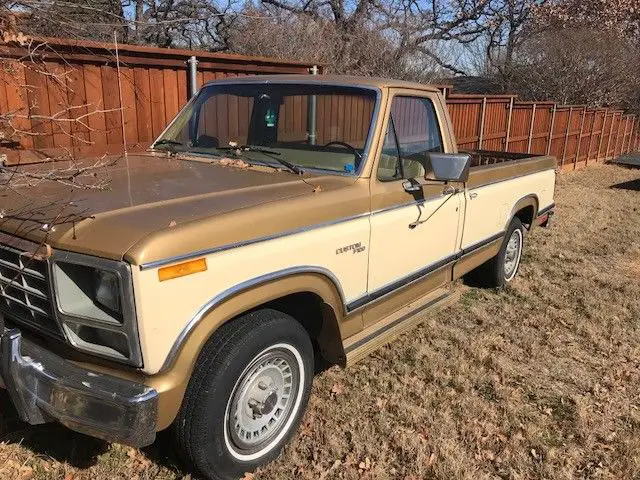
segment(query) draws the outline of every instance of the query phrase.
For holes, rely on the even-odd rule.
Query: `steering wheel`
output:
[[[337,145],[342,146],[346,148],[351,151],[356,159],[356,166],[355,164],[356,169],[358,168],[360,163],[362,159],[362,154],[356,150],[356,148],[349,144],[345,142],[339,141],[332,141],[327,143],[322,147],[328,147],[331,145]]]

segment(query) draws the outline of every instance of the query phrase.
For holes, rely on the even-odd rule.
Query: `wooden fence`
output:
[[[20,144],[10,145],[0,143],[0,152],[5,154],[10,164],[38,161],[49,156],[86,156],[121,152],[125,141],[130,152],[146,149],[186,102],[188,93],[188,74],[186,61],[193,55],[198,55],[198,84],[225,77],[261,74],[307,74],[311,65],[300,62],[281,61],[267,58],[119,44],[117,54],[113,44],[55,39],[38,39],[27,45],[0,44],[0,58],[4,59],[0,68],[0,114],[14,114],[14,127],[31,135],[21,134]]]
[[[558,105],[552,102],[524,102],[513,96],[462,95],[450,93],[446,96],[448,106],[460,148],[554,155],[563,171],[577,169],[592,163],[610,160],[621,154],[640,150],[640,126],[636,116],[614,109],[592,109],[585,106]]]
[[[121,152],[125,143],[129,151],[146,149],[187,100],[187,59],[193,55],[198,57],[198,84],[222,77],[275,73],[309,73],[310,64],[280,61],[266,58],[126,45],[119,45],[117,59],[114,45],[91,42],[42,39],[29,45],[0,44],[0,55],[10,67],[0,72],[0,114],[16,114],[14,128],[32,135],[23,135],[19,144],[0,144],[0,153],[6,154],[9,163],[38,161],[51,155],[71,154],[85,156]],[[526,102],[509,95],[484,96],[456,94],[447,85],[443,88],[460,148],[555,155],[562,170],[572,170],[596,162],[610,160],[623,153],[640,149],[640,122],[636,117],[614,109],[591,109],[584,106],[559,105],[552,102]],[[332,110],[353,105],[348,101],[331,106]],[[349,118],[350,112],[337,113],[336,118]]]

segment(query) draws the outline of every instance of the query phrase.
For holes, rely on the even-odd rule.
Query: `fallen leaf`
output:
[[[242,480],[253,480],[255,479],[255,475],[254,474],[250,472],[246,472],[243,477]]]
[[[20,476],[21,480],[29,480],[34,477],[33,469],[30,467],[26,467],[26,466],[21,468],[21,471]]]
[[[177,222],[174,220],[172,220],[171,222],[170,220],[169,227],[173,227],[177,225]]]
[[[240,159],[236,159],[224,158],[217,162],[221,165],[226,166],[237,167],[235,168],[245,169],[249,168],[250,164]]]
[[[435,453],[431,453],[431,454],[428,461],[428,466],[432,466],[435,462],[436,458],[436,454]]]
[[[344,393],[344,389],[342,385],[338,383],[336,383],[332,386],[331,390],[331,394],[335,395],[339,395],[343,393]]]
[[[314,193],[317,193],[322,191],[322,190],[321,186],[317,185],[313,190]]]

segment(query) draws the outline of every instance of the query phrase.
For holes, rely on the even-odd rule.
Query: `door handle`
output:
[[[418,182],[412,179],[410,179],[402,182],[402,186],[405,191],[408,192],[415,192],[420,191],[422,187],[421,186]]]
[[[469,196],[470,199],[473,199],[477,197],[479,195],[476,193],[470,193]]]
[[[442,195],[448,195],[455,194],[457,191],[455,187],[451,186],[446,186],[443,190]]]

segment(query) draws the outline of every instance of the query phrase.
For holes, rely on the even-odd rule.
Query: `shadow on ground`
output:
[[[20,420],[17,412],[12,404],[6,391],[0,389],[0,442],[8,444],[19,444],[23,447],[28,449],[38,456],[49,457],[59,462],[68,464],[76,468],[83,469],[88,468],[98,463],[99,457],[108,451],[110,446],[108,442],[75,432],[57,423],[51,423],[35,426],[25,423]],[[180,462],[171,443],[171,439],[167,432],[160,432],[154,444],[141,450],[142,454],[155,463],[163,466],[173,471],[180,476],[185,474]]]
[[[636,180],[632,180],[612,185],[611,186],[610,188],[615,189],[620,189],[634,191],[640,191],[640,179],[634,179]]]

